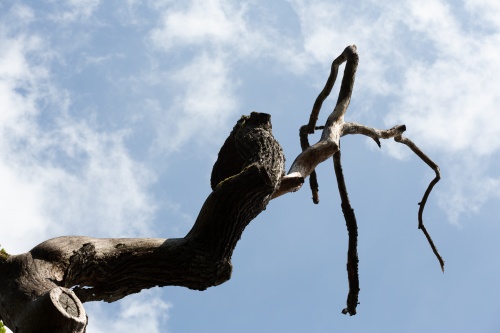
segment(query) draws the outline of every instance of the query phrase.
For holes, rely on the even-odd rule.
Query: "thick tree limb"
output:
[[[27,253],[8,257],[0,263],[0,316],[8,327],[17,332],[84,332],[86,323],[85,313],[80,303],[98,300],[112,302],[147,288],[172,285],[201,290],[221,284],[230,278],[232,269],[231,262],[232,253],[245,228],[268,204],[284,173],[284,156],[280,146],[271,134],[270,115],[253,113],[248,117],[242,117],[226,141],[215,165],[212,180],[213,191],[206,200],[191,231],[183,239],[101,239],[72,236],[55,238],[42,243]],[[59,315],[60,321],[56,321],[46,314],[47,308]]]

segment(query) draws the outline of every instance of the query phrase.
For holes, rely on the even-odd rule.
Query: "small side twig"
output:
[[[395,141],[406,145],[435,172],[435,177],[429,184],[424,194],[422,199],[419,203],[418,220],[419,221],[418,228],[421,229],[428,241],[434,253],[440,264],[442,270],[444,273],[444,261],[437,249],[431,237],[427,231],[423,223],[423,212],[428,198],[432,190],[435,185],[441,178],[439,166],[430,159],[426,154],[421,151],[419,147],[414,144],[411,140],[400,135],[394,137]]]
[[[347,299],[347,307],[342,310],[343,315],[349,313],[351,316],[356,314],[356,308],[358,304],[359,286],[359,277],[358,266],[359,260],[357,250],[357,238],[358,234],[357,227],[357,223],[353,209],[350,204],[342,168],[341,161],[341,154],[340,150],[335,154],[333,155],[334,167],[339,191],[341,199],[341,207],[346,223],[349,238],[348,242],[347,267],[349,287],[349,291]]]
[[[319,202],[319,187],[317,179],[317,175],[315,170],[313,170],[310,175],[309,178],[309,182],[312,194],[313,203],[318,204]],[[308,138],[308,125],[305,125],[300,127],[299,134],[300,138],[300,142],[302,150],[303,151],[310,147],[309,141]]]

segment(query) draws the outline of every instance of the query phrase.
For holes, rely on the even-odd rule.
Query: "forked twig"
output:
[[[349,47],[343,52],[343,53],[334,60],[331,67],[331,71],[324,87],[317,97],[313,106],[308,124],[308,133],[313,135],[319,114],[323,103],[330,94],[336,80],[339,66],[347,60],[347,56],[346,51]]]
[[[336,80],[339,66],[347,60],[346,54],[345,50],[342,54],[333,61],[330,74],[324,87],[317,97],[313,106],[308,124],[301,127],[300,130],[300,140],[302,151],[304,151],[311,146],[309,145],[308,134],[312,134],[314,133],[319,114],[323,103],[330,94]],[[310,175],[309,181],[312,194],[312,199],[315,204],[319,204],[319,186],[317,180],[317,175],[314,168]]]

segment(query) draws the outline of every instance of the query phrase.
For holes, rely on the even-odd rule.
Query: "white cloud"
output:
[[[77,121],[70,116],[71,103],[68,93],[59,89],[51,82],[50,69],[43,55],[48,52],[42,38],[28,33],[5,35],[6,27],[1,27],[0,32],[0,45],[3,51],[0,55],[0,175],[2,180],[0,214],[3,222],[1,243],[11,253],[23,252],[47,238],[70,233],[75,234],[79,233],[91,236],[136,236],[150,233],[149,225],[155,210],[155,203],[148,193],[148,188],[154,178],[148,168],[132,160],[123,142],[126,132],[112,132],[104,133],[97,130],[95,125],[83,120]]]
[[[168,10],[163,13],[162,26],[152,31],[152,40],[159,46],[167,49],[177,44],[200,44],[208,41],[219,42],[226,42],[234,38],[244,26],[235,21],[233,17],[237,20],[241,14],[230,6],[224,5],[223,1],[209,0],[207,1],[191,1],[186,9],[177,10]]]
[[[40,201],[40,186],[32,184],[27,180],[11,165],[13,157],[9,155],[10,145],[7,136],[12,135],[18,136],[20,132],[30,134],[31,126],[25,119],[36,114],[35,99],[35,82],[44,80],[44,71],[36,66],[30,67],[25,56],[26,53],[36,51],[40,44],[38,38],[21,36],[17,39],[10,39],[5,36],[5,29],[0,26],[0,47],[3,51],[0,55],[0,146],[1,153],[0,166],[0,176],[2,180],[2,187],[0,187],[0,195],[2,202],[0,213],[4,222],[2,226],[2,236],[7,238],[2,239],[2,244],[10,250],[13,246],[21,248],[28,243],[25,239],[32,240],[36,235],[45,231],[48,223],[46,218],[42,213],[42,205]],[[26,228],[22,221],[30,223],[31,228]]]
[[[163,301],[160,297],[154,295],[154,291],[144,291],[139,294],[129,296],[124,299],[119,301],[116,311],[116,315],[109,315],[109,310],[104,314],[104,307],[110,307],[110,305],[99,302],[94,302],[85,304],[86,311],[89,318],[88,332],[96,333],[107,332],[105,333],[136,331],[140,326],[140,331],[153,333],[160,332],[169,332],[166,328],[167,322],[169,318],[169,312],[172,307],[171,303]]]
[[[75,21],[85,21],[89,19],[93,14],[100,4],[100,0],[69,0],[62,5],[63,8],[61,10],[57,9],[50,15],[52,19],[61,23],[71,23]]]
[[[156,49],[174,56],[180,50],[195,46],[199,48],[198,53],[185,61],[182,67],[163,73],[156,72],[148,77],[149,82],[164,82],[166,77],[166,84],[171,90],[174,86],[176,97],[168,106],[157,100],[147,100],[148,109],[153,110],[153,119],[156,124],[157,138],[154,149],[163,153],[177,151],[190,140],[202,145],[219,141],[224,135],[219,135],[221,129],[227,126],[227,121],[238,112],[238,104],[236,95],[237,81],[237,74],[233,72],[234,64],[239,57],[249,53],[259,35],[250,31],[245,20],[245,5],[237,6],[230,2],[217,0],[203,1],[196,0],[163,8],[158,23],[150,32],[150,43]],[[162,75],[162,79],[153,79]]]
[[[148,169],[130,158],[123,142],[123,134],[118,132],[106,134],[98,132],[85,123],[79,123],[68,119],[60,122],[60,129],[46,134],[43,150],[44,159],[37,157],[28,161],[30,170],[34,181],[43,182],[45,192],[52,200],[45,200],[45,210],[49,216],[57,217],[61,221],[65,221],[63,226],[59,227],[57,221],[53,222],[54,232],[61,234],[69,232],[104,237],[144,236],[151,233],[148,223],[153,217],[155,205],[146,190],[153,180],[152,175]]]
[[[234,78],[230,77],[229,69],[224,57],[202,54],[194,59],[186,66],[174,72],[170,77],[169,84],[180,88],[174,101],[169,107],[164,109],[157,103],[150,101],[150,107],[157,110],[157,139],[156,146],[162,148],[161,151],[178,151],[189,139],[201,144],[217,141],[226,134],[220,135],[219,131],[238,110],[237,98],[234,96],[235,86]]]
[[[491,25],[496,28],[500,28],[500,23],[498,19],[500,12],[500,2],[493,0],[464,0],[465,8],[469,10],[474,15],[475,15],[474,19],[476,20],[475,24],[481,26],[487,30],[491,29]]]
[[[42,235],[47,234],[47,228],[51,223],[43,213],[43,205],[40,199],[42,195],[42,190],[39,184],[34,185],[21,177],[13,170],[3,163],[0,163],[0,178],[2,181],[2,188],[0,191],[0,199],[2,203],[0,210],[0,214],[2,221],[1,243],[9,252],[14,253],[21,251],[25,251],[35,245],[32,241]]]
[[[300,56],[290,57],[288,61],[297,59],[302,63],[295,66],[303,69],[303,73],[311,72],[312,66],[323,68],[322,74],[328,69],[334,59],[349,45],[355,44],[360,54],[360,65],[357,76],[356,91],[361,89],[365,93],[384,95],[389,93],[395,86],[393,80],[387,80],[387,76],[399,65],[402,55],[396,44],[398,40],[399,22],[399,7],[368,2],[363,4],[362,9],[356,4],[340,3],[318,0],[307,1],[303,0],[295,0],[291,3],[298,17],[301,27],[299,40],[302,44],[295,48],[301,52]],[[320,81],[321,86],[325,81]]]
[[[420,7],[421,3],[409,12],[409,27],[420,34],[422,38],[430,41],[435,55],[434,59],[427,61],[414,60],[405,72],[405,79],[399,93],[400,100],[389,117],[390,121],[406,121],[415,131],[416,137],[427,145],[451,153],[469,153],[483,155],[488,155],[500,149],[500,142],[494,139],[500,134],[500,114],[497,110],[500,102],[500,94],[496,88],[498,75],[500,71],[500,51],[496,46],[500,41],[500,30],[491,26],[490,32],[469,31],[464,27],[460,27],[459,21],[446,6],[438,1],[427,1],[432,5]]]
[[[478,211],[487,200],[500,196],[500,191],[496,185],[500,182],[500,175],[493,176],[489,164],[500,150],[500,114],[497,109],[500,104],[500,93],[497,88],[500,71],[500,51],[497,46],[500,41],[500,26],[490,23],[487,30],[468,27],[441,1],[428,1],[411,7],[406,21],[410,29],[419,34],[422,39],[428,41],[434,56],[430,59],[422,60],[412,60],[409,67],[405,72],[405,78],[397,95],[399,100],[386,119],[388,124],[405,122],[415,141],[431,152],[438,158],[447,162],[444,169],[448,179],[448,186],[440,194],[440,203],[453,223],[458,223],[461,214]],[[488,17],[491,6],[476,6],[473,13],[482,17]]]
[[[12,7],[11,11],[13,16],[20,20],[24,25],[33,21],[35,17],[34,11],[30,7],[26,5],[21,3],[17,3]]]
[[[239,75],[237,65],[242,62],[265,58],[285,64],[287,68],[296,73],[302,72],[309,59],[295,49],[297,44],[290,38],[279,33],[277,27],[272,26],[267,18],[249,15],[250,10],[258,11],[263,9],[256,3],[247,1],[236,3],[224,0],[194,0],[181,3],[168,2],[157,8],[160,12],[160,18],[156,25],[149,33],[149,42],[153,49],[175,58],[185,50],[189,55],[194,48],[198,51],[191,57],[185,58],[181,68],[165,73],[159,72],[156,67],[146,78],[149,83],[165,82],[169,88],[175,87],[177,96],[169,108],[157,100],[147,100],[148,109],[156,110],[154,120],[159,125],[156,148],[161,147],[165,151],[176,151],[184,144],[192,140],[198,143],[218,143],[225,135],[219,135],[221,129],[229,127],[228,120],[240,113],[238,99]]]
[[[450,222],[460,226],[460,217],[464,215],[471,215],[479,212],[484,203],[490,200],[498,200],[500,197],[500,177],[492,177],[489,165],[482,160],[472,156],[467,157],[458,163],[449,163],[446,177],[449,183],[449,192],[440,191],[437,196],[438,202],[446,213]]]
[[[261,36],[259,32],[249,25],[250,21],[246,19],[246,12],[247,6],[244,2],[239,5],[229,1],[221,0],[195,0],[188,2],[184,2],[180,5],[173,5],[164,9],[157,27],[152,30],[150,34],[152,42],[156,47],[168,51],[181,47],[190,46],[207,46],[216,48],[228,47],[230,52],[235,51],[250,55],[250,53],[257,52],[265,46],[266,39]]]

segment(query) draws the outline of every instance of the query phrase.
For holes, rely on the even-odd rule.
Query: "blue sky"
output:
[[[227,1],[223,0],[149,1],[128,0],[8,1],[0,2],[0,211],[1,225],[0,244],[11,253],[23,253],[47,238],[74,234],[98,237],[182,237],[191,227],[209,190],[210,171],[219,149],[237,119],[254,110],[271,114],[274,134],[285,150],[288,167],[300,151],[297,129],[308,121],[310,110],[329,73],[331,62],[348,45],[357,44],[360,61],[353,96],[345,119],[380,128],[406,123],[408,136],[440,166],[443,178],[431,195],[424,214],[425,223],[447,264],[444,275],[417,225],[417,204],[434,173],[405,147],[385,140],[381,150],[364,137],[343,137],[342,149],[345,177],[359,226],[360,303],[356,317],[342,316],[348,289],[346,265],[347,236],[331,161],[319,165],[320,205],[313,205],[307,187],[277,199],[247,228],[233,255],[233,279],[202,293],[174,287],[144,291],[113,304],[86,303],[90,333],[130,330],[153,332],[334,332],[500,332],[499,250],[500,146],[500,94],[498,87],[500,72],[500,3],[492,0],[446,1],[437,0],[409,1]],[[333,96],[324,104],[319,123],[324,122],[337,98]]]

